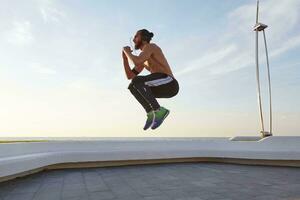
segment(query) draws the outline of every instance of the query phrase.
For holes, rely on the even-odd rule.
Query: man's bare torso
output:
[[[153,43],[150,43],[146,45],[151,45],[147,47],[149,48],[150,46],[151,50],[152,54],[151,55],[144,63],[146,69],[152,73],[154,73],[158,72],[167,74],[173,77],[174,77],[171,69],[160,47]]]

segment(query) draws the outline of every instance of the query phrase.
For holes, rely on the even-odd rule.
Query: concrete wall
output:
[[[229,162],[245,164],[264,164],[292,166],[300,166],[300,137],[277,137],[273,136],[256,141],[236,141],[228,139],[162,139],[114,140],[86,141],[57,141],[30,143],[14,143],[0,144],[0,181],[5,180],[48,168],[59,168],[77,166],[88,167],[117,165],[124,164],[140,164],[147,163],[204,161],[213,162]]]

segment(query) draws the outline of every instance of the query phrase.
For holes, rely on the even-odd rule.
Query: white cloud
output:
[[[13,25],[12,28],[5,33],[4,36],[6,39],[6,41],[12,44],[19,45],[27,45],[33,42],[34,40],[34,38],[32,32],[32,27],[30,22],[28,21],[14,21],[12,25]]]
[[[191,60],[184,63],[185,69],[179,71],[174,74],[179,75],[179,76],[199,71],[206,76],[214,76],[226,73],[246,67],[254,64],[254,32],[251,30],[255,22],[256,5],[254,1],[251,5],[244,5],[228,13],[228,23],[226,27],[221,27],[220,37],[216,40],[211,39],[211,43],[204,49],[201,50],[207,53],[201,53],[198,49],[194,51],[199,52],[199,56],[194,58]],[[260,6],[260,21],[269,25],[269,27],[266,31],[270,54],[271,59],[279,56],[283,53],[300,46],[300,37],[299,29],[297,30],[299,23],[299,17],[300,1],[296,0],[288,0],[284,1],[278,0],[265,0]],[[264,59],[264,50],[262,47],[260,51]],[[199,48],[191,44],[191,52],[194,48]],[[186,58],[189,58],[189,55],[182,55]],[[178,46],[182,46],[179,42]],[[290,37],[296,34],[296,36]]]
[[[52,22],[60,22],[61,20],[62,19],[66,17],[66,16],[65,12],[57,7],[54,0],[43,0],[38,2],[40,3],[39,10],[41,15],[45,23]]]
[[[260,6],[259,21],[266,24],[270,26],[268,29],[269,35],[273,40],[281,40],[282,42],[282,37],[286,35],[292,30],[299,24],[299,16],[300,2],[297,0],[284,0],[286,1],[278,0],[265,0],[260,2]],[[231,26],[235,28],[235,31],[242,32],[247,32],[251,31],[251,26],[255,24],[255,20],[256,4],[254,1],[252,4],[242,6],[229,13],[229,19],[231,23]]]
[[[184,69],[176,73],[177,76],[181,76],[182,75],[193,71],[199,69],[199,65],[202,68],[209,67],[223,60],[228,56],[233,55],[231,54],[237,50],[237,47],[233,44],[224,48],[211,50],[211,51],[203,55],[197,59],[190,61]]]
[[[300,46],[300,35],[293,37],[289,39],[285,42],[279,47],[271,52],[270,57],[274,57],[278,56],[283,53],[287,51]]]

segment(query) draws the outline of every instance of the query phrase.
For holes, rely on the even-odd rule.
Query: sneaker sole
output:
[[[152,126],[153,122],[152,120],[152,123],[147,127],[145,128],[144,126],[143,130],[147,130],[148,129]]]

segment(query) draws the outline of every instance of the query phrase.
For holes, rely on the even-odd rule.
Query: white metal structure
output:
[[[268,26],[264,24],[259,22],[259,0],[257,0],[257,8],[256,19],[256,23],[254,27],[254,31],[256,32],[255,49],[256,58],[256,68],[257,88],[258,101],[261,127],[261,131],[262,137],[272,136],[272,109],[271,88],[271,84],[270,75],[269,62],[267,46],[265,30]],[[264,43],[266,55],[267,70],[268,76],[268,82],[269,102],[269,131],[265,131],[263,112],[262,104],[261,89],[260,79],[259,70],[259,61],[258,40],[258,36],[261,31],[263,32]]]

